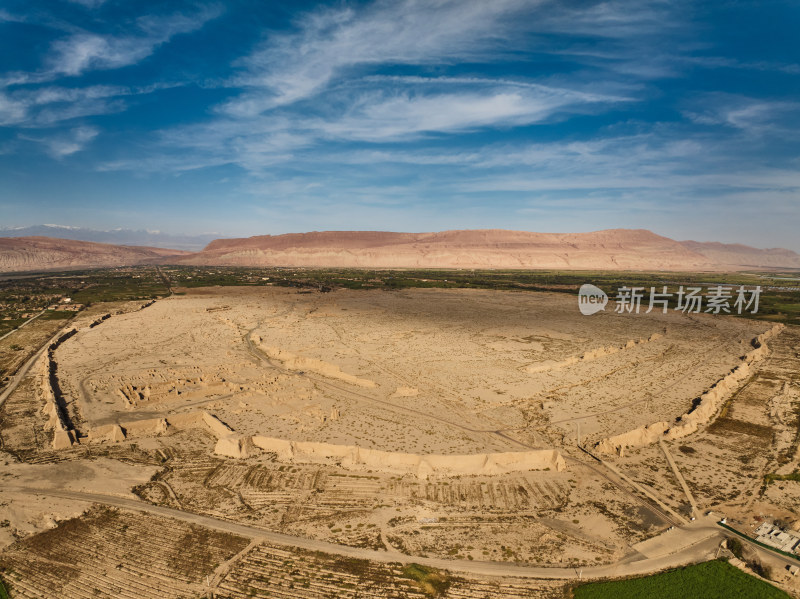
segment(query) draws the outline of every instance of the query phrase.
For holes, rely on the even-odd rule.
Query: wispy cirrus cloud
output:
[[[510,57],[530,44],[530,23],[519,18],[524,11],[559,11],[558,4],[544,1],[506,0],[494,4],[473,0],[421,3],[407,0],[399,2],[378,2],[361,8],[319,9],[300,18],[291,32],[277,34],[235,64],[242,70],[228,84],[245,90],[215,108],[211,122],[161,132],[159,146],[168,154],[178,147],[195,155],[188,164],[236,164],[255,174],[291,157],[295,151],[335,141],[382,143],[416,140],[426,136],[451,135],[495,128],[509,128],[547,122],[570,115],[598,113],[615,104],[636,101],[634,85],[611,80],[599,85],[572,78],[551,83],[517,78],[466,76],[402,76],[381,74],[381,70],[399,65],[419,65],[439,68],[465,61],[491,61],[501,54]],[[135,164],[135,159],[105,163],[103,168]],[[147,165],[158,165],[159,161],[147,160]],[[628,16],[627,23],[638,20]]]
[[[20,138],[29,141],[40,143],[46,148],[47,153],[56,159],[61,159],[76,153],[84,149],[100,132],[95,128],[86,126],[82,126],[65,131],[58,132],[47,136],[40,136],[20,135]]]
[[[240,71],[227,83],[244,91],[215,107],[209,122],[161,131],[157,145],[166,160],[146,159],[148,169],[178,162],[188,168],[225,164],[237,165],[259,178],[275,167],[308,159],[337,162],[356,155],[377,155],[367,150],[344,151],[329,144],[402,144],[564,121],[575,115],[595,115],[646,101],[651,78],[671,77],[688,66],[693,44],[654,45],[659,38],[681,39],[692,25],[680,16],[681,3],[615,1],[582,3],[512,0],[494,3],[443,0],[426,3],[403,0],[396,2],[381,1],[357,7],[321,8],[300,17],[288,31],[274,34],[235,64]],[[623,182],[622,188],[635,185],[627,169],[634,169],[643,177],[655,177],[686,162],[704,142],[666,139],[657,150],[649,142],[605,135],[599,140],[503,149],[503,153],[479,152],[442,153],[393,151],[385,153],[413,165],[412,154],[436,164],[457,167],[465,155],[479,168],[519,168],[544,165],[574,175],[579,167],[594,176]],[[502,59],[513,63],[517,52],[526,57],[543,53],[545,61],[568,60],[571,66],[558,73],[537,74],[535,61],[526,63],[526,75],[496,77],[447,73],[450,66]],[[684,113],[688,120],[743,127],[760,119],[757,108],[742,111]],[[103,163],[103,169],[136,168],[136,158]],[[421,74],[395,74],[413,67]],[[714,159],[697,154],[707,165]]]
[[[579,8],[548,0],[503,0],[489,4],[480,0],[397,1],[382,0],[368,5],[318,8],[301,16],[287,32],[271,34],[265,43],[235,63],[240,71],[227,84],[243,90],[214,109],[211,122],[163,131],[158,145],[165,157],[177,148],[193,154],[184,161],[192,166],[235,164],[254,174],[291,159],[294,153],[333,141],[380,143],[413,141],[426,136],[462,134],[494,128],[512,128],[566,118],[570,115],[599,113],[618,103],[637,101],[635,85],[611,78],[598,85],[575,76],[551,82],[521,78],[466,76],[403,76],[382,74],[385,69],[404,65],[437,69],[465,62],[488,63],[502,56],[513,61],[515,55],[543,44],[536,35],[553,35],[572,23],[590,37],[592,20],[605,23],[602,35],[617,40],[641,37],[664,13],[657,3],[610,2]],[[46,61],[49,70],[42,77],[79,75],[90,70],[108,70],[139,62],[176,34],[193,31],[220,12],[214,6],[191,15],[178,14],[167,17],[141,17],[134,22],[133,33],[120,36],[78,32],[53,43]],[[9,97],[8,118],[40,127],[77,117],[112,113],[126,109],[120,96],[102,96],[102,90],[89,90],[71,100],[56,101],[56,92],[50,90],[39,95],[53,98],[53,105],[40,107],[36,98]],[[105,162],[102,168],[124,167],[137,161],[126,159]],[[174,159],[148,160],[149,166],[175,164]]]
[[[684,115],[693,122],[700,125],[721,126],[734,128],[755,136],[788,136],[795,137],[800,130],[800,102],[747,97],[740,95],[721,93],[705,93],[689,102],[690,108],[684,109]]]
[[[215,153],[214,164],[221,158],[255,173],[274,164],[277,158],[290,156],[294,150],[333,141],[382,143],[415,140],[427,136],[462,134],[493,128],[511,128],[547,122],[577,114],[596,114],[620,103],[638,101],[636,85],[611,76],[601,84],[586,80],[581,73],[549,82],[533,74],[519,77],[387,75],[384,70],[405,66],[441,70],[460,63],[488,63],[501,57],[513,62],[516,56],[546,44],[536,35],[547,36],[567,29],[570,22],[582,23],[585,36],[600,35],[616,39],[640,38],[657,25],[665,10],[659,3],[608,2],[581,9],[548,0],[505,0],[489,3],[478,0],[444,0],[422,3],[413,0],[381,1],[359,7],[321,8],[300,17],[288,32],[274,33],[255,50],[235,63],[239,71],[227,84],[244,90],[214,108],[215,122],[196,126],[194,135],[186,130],[161,132],[170,147],[181,143],[186,150]],[[604,34],[591,33],[590,23],[599,20],[607,25]]]
[[[128,107],[124,99],[129,96],[144,95],[160,90],[181,85],[180,83],[159,83],[143,86],[95,85],[80,87],[69,87],[49,85],[44,87],[25,88],[9,92],[0,91],[0,126],[9,126],[13,125],[26,128],[49,127],[62,122],[83,117],[111,114],[123,111]]]
[[[27,107],[25,103],[8,96],[0,88],[0,126],[6,126],[18,123],[26,117],[27,111]]]
[[[441,0],[423,3],[412,0],[389,1],[383,0],[357,10],[346,8],[318,10],[302,17],[291,32],[272,35],[263,45],[236,63],[243,71],[231,82],[248,90],[221,106],[219,110],[231,116],[247,117],[313,97],[339,79],[351,77],[363,70],[402,65],[425,66],[491,62],[501,56],[512,60],[521,53],[547,49],[547,53],[580,56],[588,63],[604,62],[607,68],[643,72],[654,69],[646,41],[656,34],[666,35],[673,21],[669,16],[675,9],[662,2],[610,1],[577,5],[549,0],[502,0],[491,2],[476,0]],[[567,34],[573,39],[555,51],[546,43],[553,35]],[[601,51],[595,46],[598,39],[606,40]]]
[[[158,46],[167,42],[176,35],[188,33],[197,30],[210,20],[220,15],[222,11],[219,6],[210,6],[190,15],[178,13],[168,16],[145,16],[136,20],[134,29],[139,31],[131,35],[114,35],[79,32],[52,43],[46,62],[49,74],[74,76],[90,70],[113,69],[134,64],[151,55]]]
[[[50,72],[55,74],[72,75],[78,75],[85,71],[92,69],[111,69],[134,64],[152,53],[153,49],[159,42],[145,37],[124,37],[120,38],[89,33],[78,33],[65,39],[54,42],[51,48],[51,54],[47,61]]]
[[[19,22],[23,22],[24,18],[20,16],[15,15],[4,9],[0,8],[0,23],[5,22],[12,22],[10,23]]]
[[[793,75],[800,74],[800,64],[788,62],[743,60],[722,56],[688,56],[681,59],[688,63],[708,68],[717,68],[738,69],[760,71],[775,71]]]
[[[686,19],[676,20],[674,15],[688,7],[684,2],[666,2],[658,0],[607,0],[600,2],[552,2],[545,5],[537,15],[536,29],[545,32],[618,40],[652,40],[687,27]]]
[[[708,140],[682,139],[679,133],[674,132],[668,135],[660,136],[652,133],[581,140],[532,143],[503,143],[484,145],[468,150],[427,149],[423,151],[403,149],[357,150],[329,157],[332,162],[357,165],[376,164],[410,164],[420,166],[453,166],[471,170],[480,169],[485,171],[524,168],[529,173],[540,171],[572,176],[577,172],[585,172],[588,177],[613,171],[621,173],[644,170],[649,177],[654,174],[653,167],[666,171],[687,158],[694,160],[704,156],[703,166],[696,167],[703,171],[719,154],[719,149]]]
[[[162,131],[158,144],[165,157],[176,150],[191,156],[186,163],[197,169],[203,165],[235,164],[256,175],[277,164],[285,164],[293,160],[297,151],[313,151],[331,141],[376,143],[409,142],[426,135],[452,135],[486,128],[511,127],[541,122],[559,115],[594,111],[601,105],[630,101],[625,97],[586,93],[538,85],[515,85],[505,81],[502,85],[488,84],[479,89],[468,88],[459,92],[418,93],[368,91],[355,98],[348,93],[340,102],[348,107],[343,114],[336,112],[322,116],[291,112],[279,115],[261,115],[246,119],[220,117],[211,122]],[[114,168],[137,169],[142,166],[135,160],[104,163],[105,170]],[[167,159],[162,161],[147,159],[143,167],[161,170],[166,164],[175,169],[175,161]]]
[[[490,3],[473,0],[441,0],[424,3],[407,0],[389,2],[384,0],[358,11],[348,8],[325,9],[303,16],[294,32],[274,35],[261,47],[237,63],[244,70],[233,82],[251,90],[225,104],[220,110],[233,116],[250,116],[275,107],[293,103],[316,94],[338,77],[357,67],[381,65],[427,65],[469,60],[479,61],[488,60],[491,52],[513,50],[511,30],[524,30],[513,18],[523,10],[544,3],[521,0],[500,0]]]
[[[429,94],[397,93],[393,94],[379,93],[369,94],[356,100],[344,116],[326,121],[305,120],[304,127],[317,130],[327,137],[378,142],[417,138],[420,134],[462,132],[487,127],[510,127],[542,122],[561,112],[574,113],[590,110],[588,106],[630,101],[624,97],[585,93],[539,85],[535,86],[502,84],[485,89],[469,89],[461,91]]]
[[[155,143],[158,149],[145,159],[133,158],[103,162],[98,167],[102,171],[121,170],[133,170],[149,172],[179,172],[229,164],[234,164],[252,173],[258,174],[276,165],[292,162],[295,151],[313,147],[316,137],[292,121],[284,118],[257,117],[249,120],[233,120],[225,119],[163,131]]]
[[[153,54],[157,48],[178,35],[195,31],[222,13],[221,6],[209,5],[189,13],[176,13],[164,16],[148,15],[137,18],[126,34],[100,34],[73,27],[64,27],[70,34],[52,42],[43,59],[42,68],[36,71],[7,73],[0,77],[0,126],[10,127],[50,129],[50,141],[36,136],[25,135],[20,138],[41,142],[51,156],[60,158],[77,152],[98,135],[98,128],[71,123],[65,131],[52,130],[54,126],[78,119],[122,112],[128,107],[124,97],[147,94],[181,83],[150,83],[138,86],[109,85],[67,86],[52,85],[54,81],[66,77],[78,77],[90,71],[114,69],[135,64]],[[80,1],[88,8],[95,8],[103,2]],[[12,16],[0,12],[0,20],[11,20]]]

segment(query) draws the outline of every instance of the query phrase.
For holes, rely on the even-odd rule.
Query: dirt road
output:
[[[63,331],[62,328],[42,346],[15,374],[11,379],[5,389],[0,394],[0,407],[2,407],[6,400],[26,376],[33,365],[41,355],[52,343],[56,341]]]

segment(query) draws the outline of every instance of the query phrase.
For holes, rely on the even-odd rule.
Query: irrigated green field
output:
[[[746,574],[724,561],[711,561],[650,576],[618,581],[594,583],[579,586],[574,589],[574,599],[789,599],[789,595],[777,588],[761,580]]]

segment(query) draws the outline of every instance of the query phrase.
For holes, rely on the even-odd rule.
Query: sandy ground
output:
[[[416,290],[400,292],[347,292],[305,294],[277,289],[233,289],[199,291],[161,301],[145,310],[116,317],[96,328],[83,330],[55,353],[76,420],[92,426],[203,408],[209,409],[238,432],[419,453],[469,453],[518,449],[515,444],[493,433],[498,430],[519,431],[529,445],[548,447],[575,433],[579,418],[585,439],[598,438],[657,420],[671,420],[685,411],[695,397],[731,368],[763,325],[749,321],[673,314],[579,316],[572,297],[556,294],[531,294],[462,290]]]
[[[145,483],[157,472],[157,468],[128,464],[115,460],[100,458],[92,461],[83,460],[46,464],[31,464],[15,463],[8,460],[1,461],[0,510],[0,549],[10,544],[18,537],[24,537],[40,531],[55,527],[58,521],[78,516],[86,509],[85,505],[67,499],[36,497],[17,491],[17,486],[101,493],[132,498],[131,490],[132,486]]]
[[[666,457],[668,451],[700,510],[715,509],[751,523],[753,514],[796,517],[797,481],[779,481],[762,487],[765,473],[797,470],[797,415],[800,333],[791,327],[770,342],[771,354],[726,404],[720,419],[685,439],[638,449],[610,458],[615,466],[659,500],[646,502],[631,486],[575,448],[578,422],[584,444],[658,420],[671,420],[687,411],[691,402],[734,367],[766,324],[742,319],[674,314],[581,316],[571,295],[467,290],[430,290],[309,293],[273,288],[213,288],[164,299],[144,309],[134,305],[91,328],[99,314],[77,320],[78,332],[53,352],[67,415],[82,440],[70,449],[53,451],[41,392],[42,370],[33,368],[0,411],[1,464],[0,513],[0,544],[28,537],[86,509],[70,499],[33,500],[10,489],[34,486],[127,497],[133,492],[152,503],[310,539],[368,550],[399,551],[411,556],[565,567],[590,567],[643,556],[671,556],[669,541],[657,536],[677,521],[673,514],[691,515],[688,498]],[[100,426],[188,414],[202,410],[212,413],[239,435],[263,435],[296,441],[312,441],[421,454],[460,454],[556,448],[566,456],[566,469],[473,476],[433,476],[427,480],[379,470],[355,472],[331,463],[284,462],[268,451],[237,460],[215,455],[217,436],[202,426],[172,426],[160,432],[134,431],[120,442],[89,442],[88,433]],[[692,534],[681,538],[688,548],[694,542]]]

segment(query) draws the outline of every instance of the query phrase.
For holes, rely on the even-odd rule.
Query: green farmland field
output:
[[[777,588],[761,580],[746,574],[724,561],[711,561],[650,576],[617,581],[592,583],[579,586],[574,589],[574,599],[789,599],[789,595]]]

